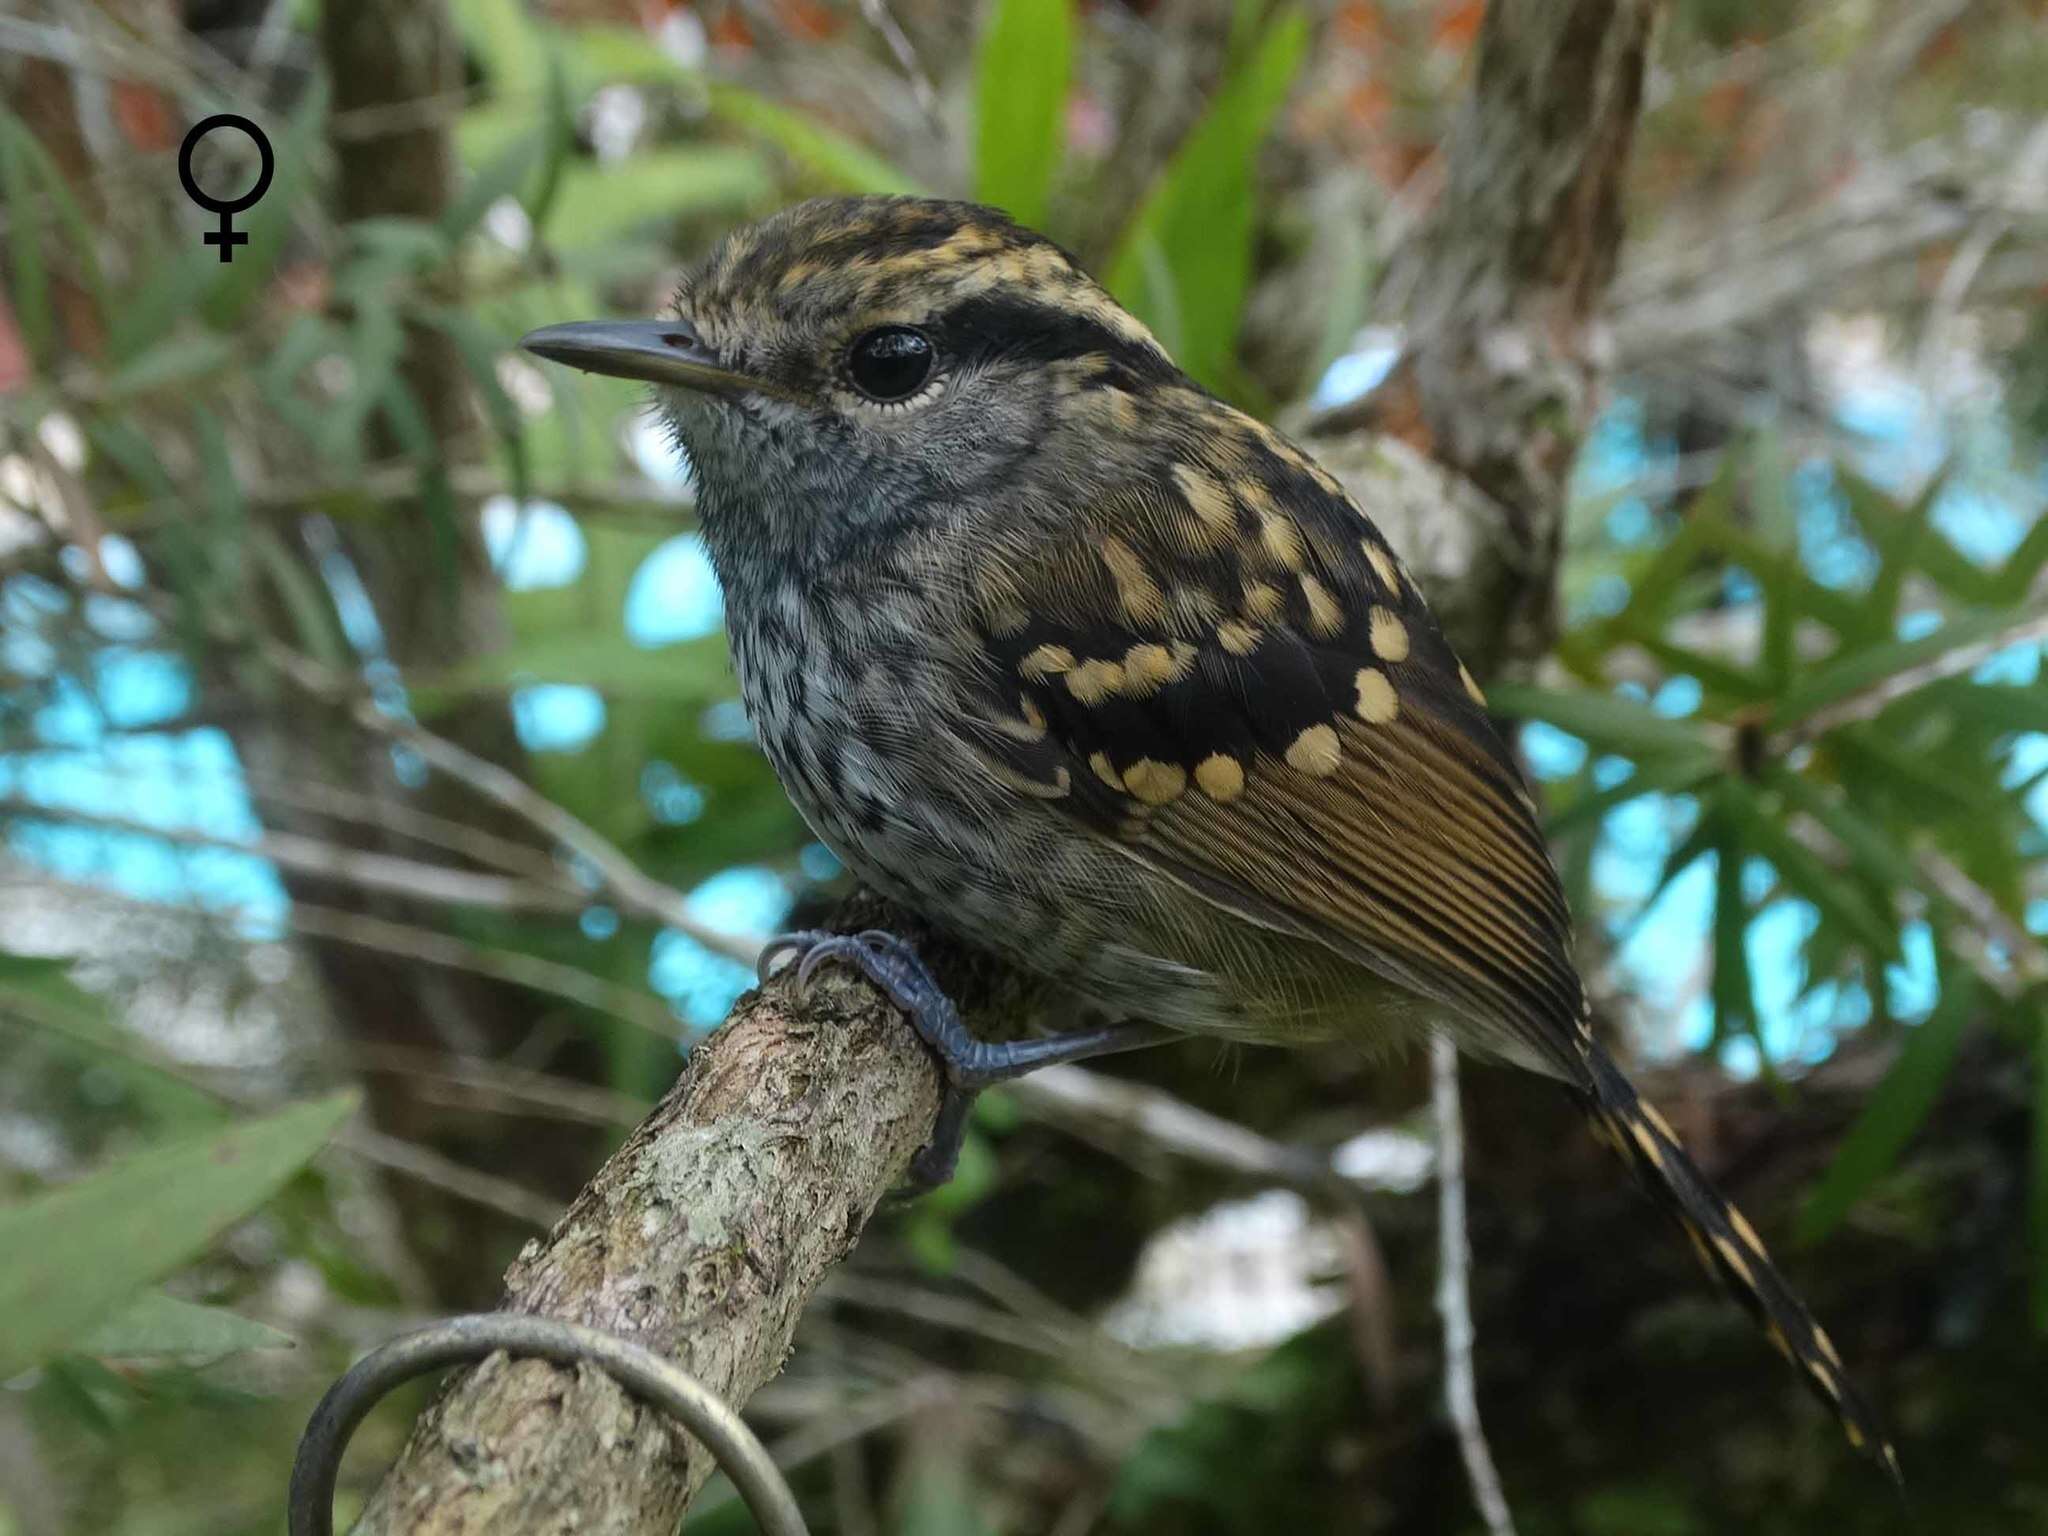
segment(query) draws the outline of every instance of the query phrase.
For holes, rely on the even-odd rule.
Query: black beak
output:
[[[518,344],[525,350],[586,372],[638,380],[710,394],[730,396],[765,387],[758,381],[724,367],[687,325],[679,321],[571,322],[530,331]]]

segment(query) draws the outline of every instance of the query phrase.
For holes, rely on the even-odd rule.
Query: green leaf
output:
[[[140,1290],[198,1255],[221,1231],[262,1204],[307,1161],[357,1105],[354,1093],[342,1093],[227,1128],[152,1146],[88,1177],[0,1211],[0,1381],[48,1357]]]
[[[1973,988],[1958,968],[1950,967],[1936,1007],[1924,1022],[1905,1031],[1903,1048],[1890,1071],[1870,1097],[1844,1139],[1832,1163],[1802,1207],[1796,1229],[1796,1240],[1804,1245],[1821,1240],[1835,1228],[1876,1179],[1889,1169],[1933,1106],[1953,1062],[1973,1003]]]
[[[543,239],[552,216],[564,172],[575,148],[575,123],[574,106],[568,81],[568,67],[559,53],[551,53],[548,62],[548,87],[546,103],[545,149],[535,187],[527,198],[525,207],[537,241]]]
[[[1771,717],[1769,728],[1776,731],[1798,724],[1822,709],[1937,662],[1952,652],[1991,640],[2022,621],[2025,614],[2004,609],[1951,616],[1936,631],[1913,640],[1893,640],[1834,657],[1794,682]]]
[[[765,97],[724,82],[706,82],[710,114],[774,146],[830,189],[853,193],[922,195],[925,189],[897,166],[855,141]]]
[[[525,503],[530,489],[530,467],[522,416],[499,382],[496,365],[504,350],[504,343],[466,311],[450,307],[434,307],[423,312],[424,320],[445,332],[453,341],[497,435],[506,452],[510,495],[519,503]]]
[[[979,201],[1005,209],[1022,224],[1042,225],[1047,211],[1053,177],[1064,148],[1064,117],[1073,46],[1071,0],[998,0],[977,52],[975,122],[975,194]]]
[[[1825,860],[1789,832],[1781,819],[1761,803],[1744,782],[1732,778],[1723,783],[1716,798],[1747,851],[1767,858],[1789,890],[1813,904],[1821,913],[1851,930],[1880,959],[1896,958],[1899,942],[1898,925],[1889,916],[1880,914],[1848,875],[1829,866]]]
[[[68,238],[68,248],[62,253],[68,274],[83,281],[103,317],[108,312],[109,296],[99,258],[99,238],[62,169],[25,124],[0,107],[0,138],[12,137],[11,150],[0,144],[0,162],[9,157],[24,176],[21,199],[7,182],[7,172],[0,170],[0,203],[11,209],[27,209],[27,176],[39,183],[46,210],[53,212]],[[28,286],[18,273],[17,307],[26,312]],[[32,228],[35,220],[24,213],[23,227]]]
[[[218,1123],[222,1114],[216,1100],[152,1057],[143,1043],[116,1023],[105,1000],[78,987],[69,977],[66,961],[0,953],[0,1022],[35,1032],[78,1061],[109,1070],[124,1083],[139,1109],[151,1122],[180,1129]]]
[[[194,312],[216,275],[208,272],[200,251],[211,257],[209,248],[147,242],[136,263],[138,270],[148,274],[139,284],[131,284],[108,313],[107,358],[115,364],[127,363],[173,341]]]
[[[1638,637],[1662,632],[1675,602],[1708,549],[1733,497],[1737,467],[1735,455],[1726,454],[1713,481],[1700,491],[1676,533],[1626,574],[1630,597],[1605,627],[1613,636]]]
[[[479,224],[491,206],[503,197],[516,195],[542,157],[547,142],[544,132],[535,132],[519,138],[468,180],[455,202],[444,211],[438,225],[450,244],[461,241]]]
[[[1489,705],[1500,713],[1517,718],[1541,720],[1586,742],[1593,749],[1633,758],[1712,755],[1712,746],[1698,722],[1660,715],[1647,704],[1622,695],[1556,690],[1532,685],[1499,683],[1488,691]]]
[[[354,658],[326,587],[309,572],[270,524],[255,520],[247,526],[246,535],[257,564],[269,581],[291,622],[296,646],[323,666],[340,673],[347,670]]]
[[[1703,652],[1671,642],[1658,635],[1644,635],[1635,641],[1672,675],[1689,675],[1699,682],[1705,695],[1710,699],[1726,703],[1745,704],[1774,699],[1779,691],[1753,670]]]
[[[1554,839],[1563,838],[1604,817],[1619,806],[1649,793],[1678,794],[1696,790],[1718,770],[1718,760],[1707,756],[1682,758],[1639,766],[1625,780],[1604,789],[1587,789],[1546,820],[1546,833]]]
[[[12,260],[13,304],[30,357],[45,365],[52,358],[55,316],[49,300],[48,273],[42,242],[40,201],[30,186],[29,144],[32,140],[26,126],[12,114],[0,110],[0,203],[7,211],[8,247]]]
[[[1790,806],[1811,816],[1841,844],[1860,873],[1880,889],[1914,890],[1922,884],[1921,874],[1908,853],[1896,844],[1879,825],[1863,816],[1846,798],[1834,795],[1779,765],[1767,765],[1764,771],[1765,782],[1780,793]]]
[[[737,213],[770,197],[774,184],[762,155],[746,146],[702,144],[646,152],[601,168],[578,163],[564,167],[551,216],[561,238],[580,246],[606,241],[641,226],[702,212]]]
[[[171,335],[129,361],[106,380],[105,395],[110,402],[121,402],[146,394],[184,387],[224,369],[234,356],[234,345],[228,337],[206,331]]]
[[[521,0],[455,0],[452,9],[461,36],[478,61],[496,99],[523,107],[539,98],[544,87],[544,56],[540,32]]]
[[[146,1291],[125,1308],[90,1330],[73,1344],[73,1352],[103,1358],[137,1359],[170,1357],[211,1361],[247,1351],[296,1347],[291,1336],[227,1310],[193,1304],[157,1291]]]
[[[1711,816],[1715,829],[1715,904],[1712,922],[1712,962],[1711,996],[1715,1012],[1714,1037],[1718,1042],[1745,1033],[1758,1041],[1763,1068],[1768,1072],[1771,1065],[1758,1032],[1754,988],[1746,942],[1752,914],[1743,890],[1743,854],[1720,796],[1704,818]]]
[[[1302,64],[1310,37],[1307,17],[1299,7],[1289,4],[1276,13],[1242,68],[1233,72],[1143,201],[1106,266],[1108,289],[1147,324],[1177,316],[1176,354],[1183,369],[1207,386],[1225,388],[1252,270],[1256,155]],[[1163,264],[1163,275],[1147,264],[1154,252]]]

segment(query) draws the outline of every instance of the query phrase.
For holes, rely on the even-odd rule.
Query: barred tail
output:
[[[1869,1407],[1849,1381],[1836,1348],[1772,1262],[1751,1224],[1709,1182],[1656,1109],[1641,1099],[1601,1046],[1587,1042],[1586,1063],[1591,1081],[1573,1090],[1595,1133],[1627,1162],[1650,1194],[1678,1220],[1705,1265],[1759,1321],[1773,1343],[1837,1415],[1852,1446],[1881,1463],[1895,1483],[1902,1481],[1898,1458]]]

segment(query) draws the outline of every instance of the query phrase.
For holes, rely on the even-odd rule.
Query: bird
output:
[[[773,946],[806,983],[821,964],[850,965],[890,995],[940,1060],[947,1093],[915,1173],[928,1184],[949,1175],[976,1091],[1041,1066],[1193,1036],[1282,1045],[1348,1041],[1379,1054],[1443,1033],[1469,1053],[1554,1079],[1840,1421],[1850,1442],[1898,1478],[1898,1456],[1830,1341],[1740,1212],[1721,1195],[1596,1037],[1563,892],[1518,762],[1407,568],[1357,501],[1307,451],[1189,379],[1154,335],[1059,245],[993,209],[954,200],[875,196],[812,199],[729,233],[684,280],[666,319],[552,324],[522,338],[528,352],[585,371],[646,382],[695,482],[702,537],[724,593],[732,663],[760,745],[811,830],[865,883],[943,931],[1056,984],[1111,1022],[1015,1042],[976,1039],[910,944],[888,932],[791,934]]]

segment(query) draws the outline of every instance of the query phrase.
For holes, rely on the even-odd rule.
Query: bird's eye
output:
[[[929,338],[918,330],[903,326],[886,326],[865,333],[853,343],[846,366],[854,387],[871,399],[884,403],[901,401],[917,393],[929,379],[935,363],[935,351]]]

